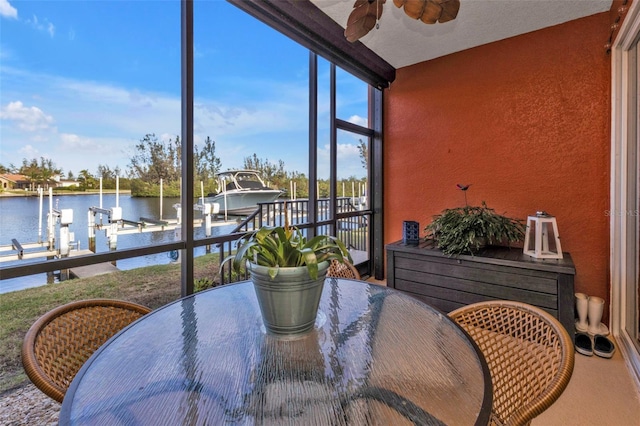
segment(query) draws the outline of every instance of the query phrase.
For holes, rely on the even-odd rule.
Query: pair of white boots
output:
[[[583,355],[590,356],[595,355],[605,358],[611,358],[615,350],[615,346],[611,340],[606,337],[609,333],[608,329],[601,321],[603,313],[604,301],[601,297],[590,297],[583,293],[575,293],[576,307],[578,317],[575,322],[577,332],[574,337],[575,351]]]
[[[601,321],[603,315],[604,301],[601,297],[589,296],[583,293],[575,293],[576,305],[576,309],[578,316],[575,325],[577,331],[582,332],[586,332],[592,335],[600,334],[604,335],[608,334],[608,329]]]

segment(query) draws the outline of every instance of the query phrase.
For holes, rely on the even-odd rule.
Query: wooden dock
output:
[[[102,263],[84,266],[72,268],[69,269],[69,278],[85,278],[105,274],[114,272],[119,270],[116,266],[109,262],[104,262],[106,263]],[[78,256],[82,255],[93,254],[90,250],[83,250],[75,251],[71,251],[70,256]]]

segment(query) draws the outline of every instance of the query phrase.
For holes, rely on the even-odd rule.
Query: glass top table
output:
[[[137,425],[206,425],[229,424],[256,425],[317,425],[488,424],[492,398],[491,381],[486,362],[467,334],[444,314],[413,298],[395,290],[361,281],[327,278],[314,330],[302,336],[281,338],[266,333],[252,283],[247,281],[223,286],[184,298],[156,310],[129,326],[104,345],[87,361],[72,383],[64,399],[60,415],[60,425],[132,424]]]

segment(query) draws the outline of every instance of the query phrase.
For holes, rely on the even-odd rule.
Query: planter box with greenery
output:
[[[443,210],[441,214],[435,216],[433,221],[425,228],[427,240],[433,240],[438,248],[446,255],[475,254],[480,249],[487,245],[509,245],[523,240],[525,227],[522,220],[512,218],[496,213],[494,209],[489,208],[483,200],[481,206],[469,206],[466,202],[466,191],[470,185],[463,186],[458,184],[458,188],[465,192],[465,206]]]
[[[434,218],[433,222],[426,227],[427,235],[418,246],[409,246],[399,241],[386,245],[387,255],[387,286],[405,292],[445,312],[449,312],[468,304],[487,300],[502,299],[519,301],[540,307],[558,318],[569,332],[573,332],[574,312],[574,282],[575,268],[569,254],[565,253],[564,259],[544,262],[524,255],[522,249],[502,247],[523,240],[524,226],[522,221],[498,214],[484,203],[476,207],[467,205],[465,193],[465,206],[445,210]],[[465,192],[469,186],[458,185]]]
[[[486,245],[503,245],[522,241],[524,234],[524,226],[522,221],[498,214],[483,202],[481,206],[468,206],[446,209],[434,218],[433,222],[426,226],[427,238],[434,240],[443,253],[448,255],[473,254]]]

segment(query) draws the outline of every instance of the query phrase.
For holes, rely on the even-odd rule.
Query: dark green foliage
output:
[[[276,185],[284,187],[290,178],[284,168],[285,164],[282,160],[278,160],[277,164],[271,162],[267,159],[259,159],[255,153],[252,156],[244,158],[244,169],[257,170],[266,183],[267,181]]]
[[[130,158],[129,173],[132,178],[137,178],[148,183],[158,184],[162,178],[164,182],[170,182],[179,181],[181,176],[180,167],[181,143],[178,135],[174,140],[170,140],[166,143],[157,139],[156,134],[147,134],[135,147],[135,154]]]
[[[369,152],[368,148],[368,144],[366,143],[361,139],[359,139],[358,150],[360,155],[361,163],[364,169],[368,171],[368,158],[369,160],[368,152]]]
[[[216,143],[208,135],[201,150],[196,144],[194,147],[194,178],[196,185],[195,189],[197,194],[200,194],[200,187],[199,182],[203,183],[205,195],[212,192],[216,192],[217,189],[215,175],[220,172],[222,166],[221,161],[216,154]]]
[[[214,281],[213,279],[208,277],[203,277],[205,278],[199,278],[194,280],[194,292],[198,292],[211,288],[215,287],[219,285],[219,282]]]
[[[160,197],[160,187],[158,184],[148,183],[138,179],[132,179],[130,185],[132,196],[139,197]],[[169,183],[163,182],[163,197],[172,198],[180,197],[181,193],[180,181],[174,181]]]
[[[99,189],[99,182],[87,169],[81,170],[77,179],[80,189],[84,191],[88,189]]]
[[[100,178],[102,178],[102,185],[103,189],[116,189],[117,185],[121,189],[130,189],[130,184],[128,179],[121,177],[122,173],[121,169],[118,166],[113,169],[106,165],[99,164],[97,168],[95,179],[99,181]]]
[[[495,245],[508,244],[522,240],[524,236],[524,226],[522,221],[497,214],[493,209],[487,207],[486,203],[482,201],[482,206],[468,206],[442,210],[441,214],[434,216],[433,222],[425,227],[427,234],[426,238],[435,241],[438,247],[447,255],[474,254],[485,245]]]
[[[159,196],[159,182],[163,182],[164,195],[168,197],[180,196],[181,164],[181,144],[179,135],[165,142],[159,140],[154,133],[145,135],[135,147],[135,154],[131,157],[128,172],[132,180],[131,185],[131,192],[133,196]],[[194,179],[196,195],[200,193],[200,181],[207,193],[215,191],[215,174],[221,169],[221,162],[215,153],[215,142],[207,136],[202,148],[194,145]]]
[[[273,280],[277,275],[280,267],[295,267],[306,266],[312,279],[316,279],[318,274],[318,264],[335,259],[342,263],[346,257],[351,262],[351,256],[343,242],[333,236],[325,235],[318,235],[308,240],[304,235],[302,231],[297,228],[290,226],[285,206],[285,226],[264,226],[257,230],[246,234],[238,240],[238,248],[235,254],[228,256],[221,264],[221,268],[226,262],[231,261],[232,270],[239,273],[247,261],[262,266],[269,267],[269,274]]]
[[[62,173],[62,169],[58,168],[51,159],[40,157],[39,161],[34,158],[30,160],[24,159],[21,167],[20,168],[10,165],[9,169],[2,167],[2,169],[21,174],[25,176],[29,179],[32,191],[35,191],[38,186],[40,186],[46,189],[52,182],[53,177]]]

